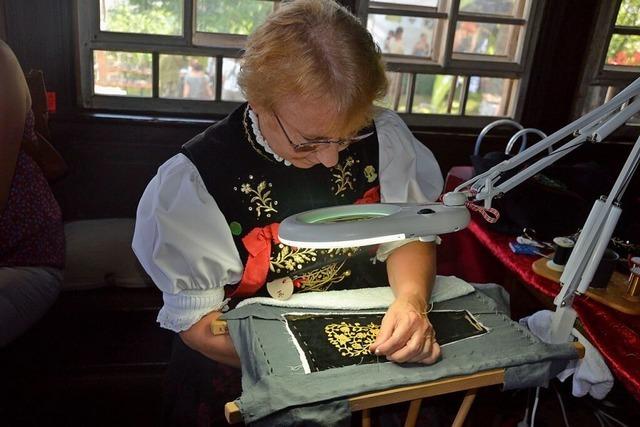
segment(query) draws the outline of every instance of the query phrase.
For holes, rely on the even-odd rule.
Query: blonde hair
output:
[[[239,83],[247,100],[267,108],[272,108],[285,97],[294,96],[306,100],[320,100],[335,105],[341,123],[335,123],[332,135],[349,136],[370,122],[373,115],[373,102],[385,95],[387,83],[380,50],[369,33],[352,14],[332,0],[298,0],[284,3],[260,26],[249,36],[239,75]]]

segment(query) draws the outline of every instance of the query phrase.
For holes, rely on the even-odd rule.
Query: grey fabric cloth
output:
[[[294,427],[321,427],[325,426],[338,427],[349,427],[351,424],[351,411],[347,400],[343,399],[339,399],[330,402],[286,409],[270,416],[265,417],[250,423],[250,427],[296,426]]]
[[[249,305],[226,313],[230,334],[242,361],[242,395],[236,402],[242,412],[245,422],[251,423],[259,420],[274,425],[291,425],[288,408],[298,408],[298,412],[307,411],[305,420],[316,419],[320,425],[330,425],[323,422],[323,410],[314,418],[314,406],[319,402],[346,402],[349,396],[397,386],[413,384],[502,367],[507,368],[529,365],[533,367],[529,376],[523,368],[508,375],[508,388],[541,384],[547,382],[549,369],[536,364],[558,360],[567,361],[578,356],[571,344],[551,345],[541,341],[497,309],[505,306],[504,295],[497,287],[486,287],[483,291],[435,304],[433,309],[444,310],[468,309],[491,331],[481,337],[456,342],[442,348],[442,359],[430,366],[411,364],[398,365],[381,359],[379,364],[357,365],[304,374],[298,354],[291,341],[280,315],[292,311],[300,312],[305,310]],[[500,305],[488,297],[483,292],[500,296]]]
[[[47,267],[1,267],[0,272],[0,348],[5,346],[25,331],[44,315],[53,304],[57,298],[61,288],[63,275],[61,270]]]

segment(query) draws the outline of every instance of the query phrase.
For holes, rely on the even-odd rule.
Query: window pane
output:
[[[613,34],[610,42],[606,60],[606,64],[612,65],[629,66],[640,66],[640,36],[634,35],[627,35]]]
[[[388,3],[402,5],[420,6],[425,7],[437,7],[438,3],[438,0],[375,0],[370,3]]]
[[[409,87],[408,83],[409,81],[409,74],[396,72],[388,72],[386,73],[389,84],[387,93],[383,99],[376,104],[399,112],[407,112],[406,104]]]
[[[511,57],[510,53],[515,51],[514,47],[518,39],[519,26],[500,24],[492,24],[463,21],[457,23],[456,31],[454,40],[453,51],[459,53],[479,54],[497,56],[504,56]]]
[[[516,0],[461,0],[459,10],[462,12],[487,14],[491,15],[514,16]]]
[[[582,115],[586,114],[591,111],[609,101],[621,91],[624,87],[608,86],[589,86],[587,90],[587,95],[582,106]],[[627,124],[640,125],[640,112],[631,117],[627,122]]]
[[[100,95],[143,97],[152,97],[152,55],[148,53],[107,51],[100,51],[96,50],[93,55],[94,77],[94,93]]]
[[[382,51],[386,53],[431,57],[434,37],[434,29],[436,20],[428,18],[404,17],[391,15],[369,14],[368,18],[367,27]]]
[[[257,0],[197,0],[196,21],[196,27],[197,31],[202,32],[250,35],[254,28],[264,22],[269,13],[273,10],[274,2]]]
[[[616,25],[625,26],[640,26],[640,1],[636,0],[623,0],[618,13],[616,21]]]
[[[159,62],[159,96],[162,98],[185,99],[211,100],[215,98],[215,77],[216,61],[215,57],[188,56],[176,55],[160,55]]]
[[[461,113],[460,103],[462,84],[462,79],[456,76],[444,75],[418,74],[416,77],[415,90],[412,108],[412,113],[435,114],[452,114],[456,115]]]
[[[237,79],[237,75],[240,69],[240,61],[234,58],[223,58],[222,83],[222,100],[231,101],[244,101],[245,99],[238,85]]]
[[[513,87],[513,80],[501,78],[479,77],[470,77],[467,101],[465,112],[466,115],[496,116],[508,116],[509,109],[509,104]]]
[[[100,0],[100,30],[114,32],[137,33],[167,35],[183,35],[183,0]]]

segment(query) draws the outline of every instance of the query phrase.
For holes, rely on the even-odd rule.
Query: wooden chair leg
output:
[[[452,427],[462,427],[463,424],[473,403],[478,391],[477,387],[476,389],[471,389],[467,391],[453,422]]]
[[[408,411],[406,421],[405,419],[404,427],[415,427],[419,413],[422,401],[422,399],[416,399],[411,401]]]
[[[371,427],[371,416],[370,409],[366,409],[362,410],[362,427]]]

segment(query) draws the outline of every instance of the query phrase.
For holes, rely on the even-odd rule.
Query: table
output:
[[[474,215],[467,230],[446,236],[444,252],[450,264],[444,263],[444,268],[458,270],[457,276],[470,281],[495,281],[496,272],[494,267],[497,262],[509,271],[523,284],[541,296],[553,299],[560,289],[560,285],[533,272],[531,265],[536,258],[523,255],[516,255],[509,248],[508,244],[513,237],[494,232],[486,228],[481,217]],[[584,295],[574,299],[574,307],[585,335],[594,346],[600,351],[612,372],[615,376],[636,399],[640,402],[640,316],[634,316],[622,313],[605,306]],[[450,261],[451,255],[446,253],[456,250],[454,261]]]

